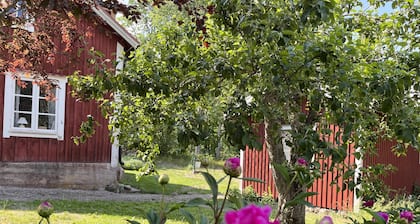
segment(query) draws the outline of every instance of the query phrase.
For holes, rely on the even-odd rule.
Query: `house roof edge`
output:
[[[126,41],[129,45],[135,49],[139,44],[138,40],[123,27],[108,13],[103,9],[100,7],[94,7],[96,6],[92,7],[93,12],[96,14],[108,24],[116,33]]]

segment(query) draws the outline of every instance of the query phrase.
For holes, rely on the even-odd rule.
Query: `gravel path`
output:
[[[81,190],[59,189],[31,188],[10,187],[6,186],[0,186],[0,200],[26,201],[39,200],[66,200],[89,201],[95,201],[99,200],[106,201],[135,201],[139,202],[152,201],[159,201],[161,196],[158,194],[147,194],[138,192],[134,193],[115,193],[103,190],[89,191],[91,190]],[[166,197],[166,201],[176,202],[187,201],[196,197],[211,198],[211,195],[195,194],[173,194]]]

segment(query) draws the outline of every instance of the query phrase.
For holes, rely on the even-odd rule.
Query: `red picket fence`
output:
[[[342,175],[346,170],[343,165],[342,169],[335,169],[330,172],[327,168],[321,178],[315,181],[314,185],[307,190],[311,192],[316,192],[319,194],[307,198],[308,202],[312,203],[314,206],[324,208],[339,210],[352,210],[354,201],[354,193],[348,189],[342,190],[343,178],[339,177],[337,180],[337,185],[330,185],[338,175]],[[243,155],[243,176],[261,179],[264,183],[249,181],[243,181],[242,186],[243,189],[249,186],[251,186],[261,197],[264,192],[271,194],[277,199],[277,193],[278,195],[272,175],[272,171],[270,165],[268,153],[264,144],[262,150],[246,149]],[[347,156],[345,160],[346,166],[351,166],[355,163],[355,159],[353,155],[354,150],[352,146],[350,145],[347,150]],[[332,134],[325,136],[329,142],[333,142],[333,137],[339,131],[338,127],[331,125]],[[317,158],[323,167],[331,165],[331,158]]]

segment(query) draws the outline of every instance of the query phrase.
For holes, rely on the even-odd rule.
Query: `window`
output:
[[[51,138],[56,138],[60,140],[64,140],[64,121],[65,99],[66,77],[56,76],[49,76],[49,78],[57,81],[58,87],[51,90],[55,97],[55,100],[50,100],[45,92],[39,85],[33,83],[33,79],[20,74],[20,80],[16,80],[10,73],[7,73],[5,80],[4,116],[3,137],[17,136],[26,137]]]
[[[16,1],[14,7],[9,10],[8,14],[13,17],[18,18],[25,21],[25,23],[20,25],[14,25],[11,27],[19,27],[29,32],[34,32],[34,27],[33,22],[34,20],[30,17],[28,12],[26,8],[25,2],[21,0],[17,0],[19,1]]]

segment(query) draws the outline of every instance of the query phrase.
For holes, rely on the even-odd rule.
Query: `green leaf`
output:
[[[202,198],[195,198],[190,200],[184,205],[190,207],[195,207],[203,205],[206,205],[212,208],[213,208],[212,204],[209,201]]]
[[[241,178],[236,178],[238,179],[247,181],[251,181],[260,183],[264,183],[266,182],[262,180],[257,178],[243,177]]]
[[[203,215],[201,215],[200,218],[200,224],[209,224],[210,223],[207,217]]]
[[[225,175],[225,176],[218,180],[217,183],[218,184],[219,184],[225,179],[229,176],[227,175]]]
[[[185,207],[185,203],[183,202],[179,203],[177,203],[171,207],[166,211],[166,214],[168,214],[176,210],[180,210],[178,209]]]
[[[212,208],[217,208],[217,203],[218,189],[218,185],[214,177],[210,174],[206,172],[201,172],[201,173],[204,177],[210,188],[212,192],[213,205],[214,207]]]
[[[279,172],[284,180],[285,180],[286,183],[290,183],[291,180],[288,168],[285,166],[281,164],[274,164],[274,166],[275,170]]]
[[[140,224],[142,223],[132,220],[126,220],[128,223],[133,224]]]
[[[306,201],[305,199],[310,196],[316,195],[319,193],[315,192],[303,192],[299,194],[291,200],[286,203],[285,206],[286,207],[294,206],[300,204],[304,203],[305,205]]]
[[[180,213],[185,217],[186,221],[190,224],[196,224],[196,220],[192,214],[186,210],[182,209],[180,209]]]
[[[376,222],[374,223],[379,224],[386,224],[386,223],[382,217],[377,214],[378,213],[369,209],[363,208],[361,209],[367,212],[372,215]]]
[[[157,213],[152,209],[146,214],[146,218],[149,222],[149,224],[160,224],[160,219]]]

